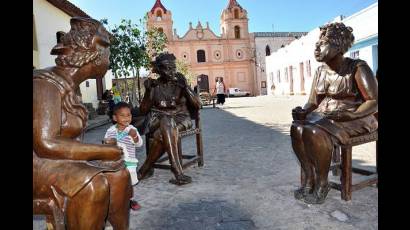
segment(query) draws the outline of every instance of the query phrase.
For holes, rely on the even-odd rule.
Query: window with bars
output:
[[[240,27],[239,26],[235,26],[234,29],[235,34],[235,38],[238,39],[240,38]]]
[[[206,60],[205,51],[203,50],[198,50],[197,53],[197,61],[198,63],[205,62],[206,62]]]
[[[237,19],[239,18],[239,11],[240,10],[236,9],[234,11],[234,18]]]
[[[358,59],[359,57],[359,50],[355,50],[357,51],[354,51],[350,53],[350,57],[353,59]]]

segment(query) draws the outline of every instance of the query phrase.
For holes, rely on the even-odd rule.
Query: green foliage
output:
[[[176,61],[176,65],[177,71],[183,74],[186,78],[189,85],[195,84],[195,77],[193,73],[189,70],[189,66],[183,61],[177,59]]]
[[[115,78],[122,77],[134,76],[138,78],[138,89],[140,89],[139,78],[139,71],[142,67],[148,69],[153,55],[162,52],[166,45],[167,40],[165,34],[156,29],[146,30],[144,27],[146,21],[145,17],[144,20],[139,20],[140,24],[133,24],[130,20],[122,19],[120,25],[114,25],[114,28],[107,28],[110,32],[112,36],[111,39],[110,54],[110,68],[114,74]],[[101,22],[108,27],[108,19],[102,19]],[[127,84],[127,89],[127,92],[129,88]]]

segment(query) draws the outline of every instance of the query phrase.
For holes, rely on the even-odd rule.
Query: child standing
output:
[[[125,164],[131,175],[132,186],[136,185],[138,181],[136,170],[138,161],[136,157],[136,147],[140,147],[143,145],[143,141],[141,137],[136,128],[132,125],[130,125],[132,118],[130,105],[124,102],[119,102],[114,106],[113,113],[113,121],[117,124],[115,124],[108,129],[105,135],[105,141],[108,141],[114,139],[116,140],[117,145],[123,149]],[[139,204],[132,199],[130,204],[132,209],[136,210],[140,208]]]

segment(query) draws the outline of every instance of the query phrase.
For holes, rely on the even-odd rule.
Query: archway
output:
[[[202,74],[198,76],[197,77],[197,83],[198,89],[198,93],[203,92],[209,92],[209,82],[208,75]]]

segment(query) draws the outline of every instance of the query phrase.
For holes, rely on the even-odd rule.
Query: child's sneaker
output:
[[[141,207],[138,202],[134,200],[130,200],[130,208],[135,211],[139,210],[140,208],[141,210]]]

